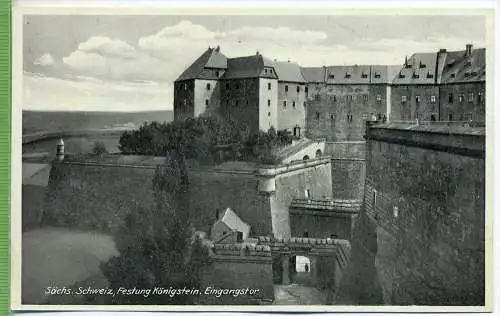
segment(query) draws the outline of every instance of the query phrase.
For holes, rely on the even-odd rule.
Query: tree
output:
[[[184,197],[188,187],[187,172],[183,156],[177,153],[172,153],[168,158],[166,164],[157,169],[153,181],[154,195],[157,205],[153,210],[147,209],[137,206],[135,211],[127,215],[126,224],[115,239],[117,248],[120,254],[103,266],[103,271],[109,281],[112,288],[147,288],[152,289],[156,287],[173,288],[192,288],[200,285],[201,279],[200,269],[207,261],[206,253],[200,249],[201,245],[192,240],[193,230],[188,220],[187,213],[187,204]],[[192,304],[194,296],[178,295],[171,297],[167,295],[133,296],[116,295],[111,303],[120,304]]]

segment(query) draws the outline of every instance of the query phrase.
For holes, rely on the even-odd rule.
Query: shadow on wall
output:
[[[344,274],[339,286],[335,300],[335,305],[384,305],[383,298],[382,289],[375,266],[375,257],[377,250],[377,243],[376,226],[365,214],[363,210],[354,226],[351,253],[351,261]]]

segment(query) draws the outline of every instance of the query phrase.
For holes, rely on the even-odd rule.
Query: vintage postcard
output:
[[[492,140],[485,136],[492,123],[493,8],[374,9],[319,6],[240,7],[225,5],[142,7],[43,6],[19,1],[13,7],[12,206],[12,308],[18,310],[266,311],[487,311],[491,308],[492,260],[491,165],[486,159]]]

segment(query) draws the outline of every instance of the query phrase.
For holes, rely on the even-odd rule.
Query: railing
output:
[[[346,212],[350,213],[357,212],[361,209],[362,200],[344,200],[340,199],[328,200],[316,200],[304,198],[296,198],[291,201],[290,207],[294,208],[317,209],[335,211]]]

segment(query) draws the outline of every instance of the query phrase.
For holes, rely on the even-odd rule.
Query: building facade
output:
[[[307,68],[303,68],[302,72],[307,84],[307,127],[309,138],[325,138],[335,141],[362,140],[365,122],[373,117],[382,118],[386,113],[390,99],[390,84],[394,67],[390,66],[368,65],[357,65],[353,66],[338,66]]]
[[[258,53],[252,56],[227,58],[220,52],[220,48],[209,48],[175,81],[174,106],[174,119],[179,120],[206,114],[217,115],[244,123],[252,130],[267,130],[272,127],[278,130],[286,130],[297,137],[324,138],[333,141],[363,141],[365,122],[373,119],[395,121],[485,121],[485,49],[474,49],[469,43],[463,51],[449,51],[442,49],[437,52],[417,53],[405,58],[403,66],[373,65],[303,67],[295,63],[271,60]]]

